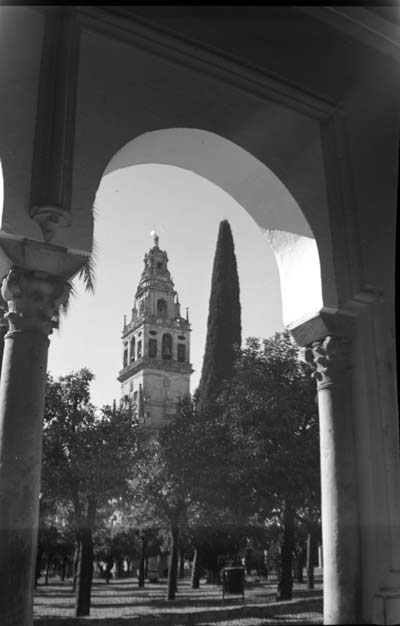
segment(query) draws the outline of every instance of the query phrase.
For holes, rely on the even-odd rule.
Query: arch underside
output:
[[[174,128],[146,133],[130,141],[113,156],[104,172],[104,176],[114,171],[142,164],[164,164],[188,170],[214,183],[235,199],[252,217],[265,235],[266,244],[271,245],[279,269],[284,323],[288,325],[318,311],[322,306],[321,272],[317,245],[310,227],[298,204],[289,191],[274,173],[256,158],[237,145],[213,133],[193,128]]]

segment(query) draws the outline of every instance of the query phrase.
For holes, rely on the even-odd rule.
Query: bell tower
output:
[[[122,400],[129,398],[133,401],[141,421],[151,428],[159,428],[167,414],[172,414],[179,398],[190,393],[190,376],[193,371],[190,362],[190,327],[187,311],[186,318],[181,317],[179,300],[168,267],[168,257],[166,251],[159,249],[159,238],[154,231],[154,245],[144,257],[144,268],[136,292],[130,321],[126,322],[125,315],[122,335],[123,349],[123,366],[118,377],[121,387]]]

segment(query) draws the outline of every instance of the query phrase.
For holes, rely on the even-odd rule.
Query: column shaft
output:
[[[8,333],[5,338],[0,387],[0,590],[0,609],[1,621],[4,626],[32,626],[33,569],[36,553],[42,442],[42,430],[48,345],[48,338],[39,332],[18,330]]]
[[[354,445],[351,416],[346,405],[346,394],[343,388],[328,387],[318,391],[318,402],[320,419],[321,489],[324,576],[324,624],[359,624],[360,598],[360,574],[359,529],[356,484]]]
[[[324,624],[358,624],[361,615],[360,534],[357,482],[356,449],[352,395],[351,358],[350,353],[352,344],[349,340],[336,336],[328,336],[322,340],[314,342],[305,349],[303,357],[314,369],[314,375],[317,380],[320,433],[321,492],[323,555],[324,569]]]
[[[1,291],[8,308],[7,321],[10,329],[5,336],[0,383],[0,620],[2,626],[33,626],[33,581],[36,557],[42,448],[42,434],[49,335],[55,322],[59,306],[68,296],[69,288],[64,279],[47,275],[42,272],[28,271],[14,267],[3,280]]]

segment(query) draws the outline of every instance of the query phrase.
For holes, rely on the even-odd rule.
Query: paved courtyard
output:
[[[292,601],[276,602],[276,581],[257,581],[246,583],[244,604],[241,597],[231,595],[226,597],[223,604],[221,587],[206,584],[203,580],[199,590],[192,590],[188,579],[178,581],[178,591],[175,601],[169,602],[165,601],[166,581],[155,583],[146,583],[144,590],[137,587],[137,579],[125,579],[113,580],[108,585],[102,580],[95,579],[92,591],[92,605],[90,618],[74,618],[74,596],[72,592],[70,580],[62,582],[57,579],[50,579],[48,587],[42,584],[36,589],[34,606],[35,626],[80,626],[89,622],[91,626],[147,626],[151,624],[155,626],[181,626],[195,624],[199,626],[261,626],[265,624],[322,624],[322,576],[317,574],[315,590],[307,590],[305,583],[301,584],[295,583]]]

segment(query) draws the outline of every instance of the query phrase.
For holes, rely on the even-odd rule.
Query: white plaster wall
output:
[[[303,318],[317,313],[323,307],[320,264],[317,246],[314,238],[275,230],[267,230],[265,235],[274,252],[280,276],[283,322],[287,325],[295,323]]]

